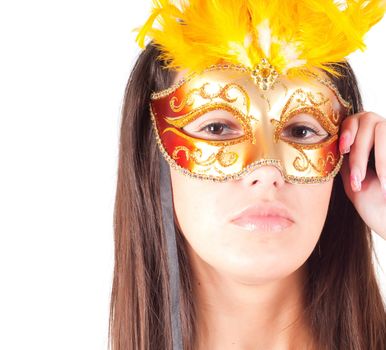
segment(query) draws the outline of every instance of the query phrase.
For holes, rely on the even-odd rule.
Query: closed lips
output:
[[[283,207],[268,205],[255,205],[248,207],[239,213],[231,219],[231,222],[237,225],[249,230],[253,230],[258,229],[266,231],[280,231],[292,225],[294,221],[292,217],[289,213],[287,209]]]

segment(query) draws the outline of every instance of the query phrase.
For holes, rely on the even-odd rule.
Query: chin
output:
[[[251,284],[256,285],[282,279],[287,277],[293,273],[299,268],[299,264],[289,265],[288,260],[278,256],[274,259],[265,260],[263,257],[255,257],[248,259],[243,258],[236,261],[231,259],[227,260],[226,266],[221,266],[222,273],[229,275],[233,279],[245,284]]]

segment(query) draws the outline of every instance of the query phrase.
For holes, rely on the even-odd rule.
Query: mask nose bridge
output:
[[[277,121],[281,120],[279,115],[276,116],[272,113],[279,113],[279,111],[273,111],[270,105],[270,101],[262,97],[258,87],[257,86],[254,94],[251,98],[251,102],[250,115],[253,116],[254,124],[253,131],[256,149],[257,153],[254,157],[254,164],[251,168],[258,168],[264,165],[273,165],[279,170],[284,178],[285,171],[284,166],[285,162],[281,159],[279,149],[280,151],[279,144],[274,141],[275,124],[270,120],[274,119]]]

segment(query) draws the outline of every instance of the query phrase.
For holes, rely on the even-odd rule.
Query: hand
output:
[[[386,119],[372,112],[361,112],[346,117],[342,123],[341,129],[339,146],[341,153],[345,154],[342,166],[340,172],[346,193],[361,217],[370,228],[386,240]],[[375,171],[370,167],[368,167],[369,155],[374,146]]]

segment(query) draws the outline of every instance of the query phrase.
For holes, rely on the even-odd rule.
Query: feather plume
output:
[[[155,45],[160,48],[162,54],[159,58],[165,61],[168,68],[179,70],[186,69],[190,72],[199,72],[211,65],[223,62],[241,64],[253,70],[263,57],[272,65],[279,74],[303,75],[305,71],[312,71],[318,75],[318,68],[327,71],[334,75],[340,75],[330,64],[343,62],[348,55],[358,49],[363,51],[366,47],[363,40],[365,35],[383,16],[386,10],[386,0],[238,0],[153,0],[153,10],[148,20],[138,31],[137,42],[143,48],[145,36],[150,37]]]

